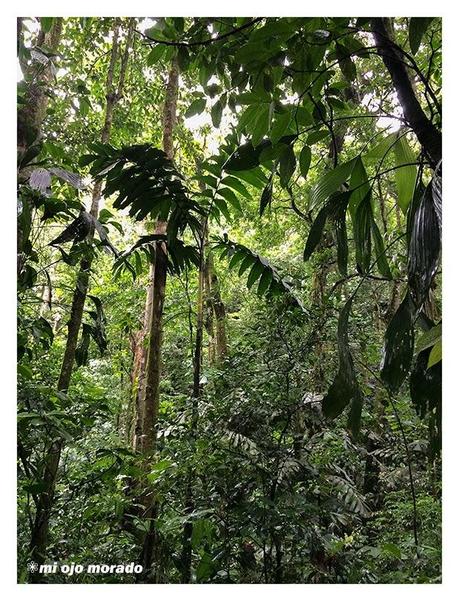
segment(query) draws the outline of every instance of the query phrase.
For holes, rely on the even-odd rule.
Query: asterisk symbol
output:
[[[33,573],[38,571],[39,567],[37,563],[34,561],[32,561],[27,564],[27,569],[28,571]]]

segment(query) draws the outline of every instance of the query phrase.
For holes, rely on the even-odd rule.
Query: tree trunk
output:
[[[210,252],[207,258],[207,267],[208,287],[210,294],[210,299],[215,316],[216,348],[216,360],[220,363],[227,355],[228,350],[227,345],[226,322],[226,313],[225,306],[222,300],[220,290],[218,279],[214,266],[212,254]]]
[[[157,421],[159,406],[159,389],[161,373],[161,354],[163,334],[163,312],[167,275],[167,250],[165,242],[156,243],[156,249],[151,286],[152,290],[151,315],[146,318],[149,328],[149,337],[145,371],[145,388],[139,405],[142,427],[139,445],[139,450],[143,453],[146,463],[153,455],[156,447],[157,431]],[[176,121],[176,109],[178,94],[178,62],[174,59],[169,72],[165,98],[163,117],[163,150],[171,161],[174,155],[173,142],[173,132]],[[143,503],[146,507],[143,517],[150,520],[150,527],[144,539],[141,556],[141,561],[145,568],[145,572],[142,576],[142,580],[156,580],[156,571],[150,567],[158,561],[154,554],[158,554],[156,523],[158,509],[155,495],[151,493],[143,497]],[[158,219],[155,233],[165,233],[167,228],[167,222]]]
[[[203,224],[203,229],[201,233],[200,246],[200,259],[198,279],[197,304],[196,311],[197,316],[196,327],[196,336],[194,348],[193,365],[193,383],[191,424],[190,422],[191,455],[194,454],[197,433],[199,402],[202,390],[201,382],[202,362],[202,354],[204,323],[204,296],[206,272],[206,252],[207,224],[206,219]],[[192,554],[192,546],[191,541],[193,526],[192,520],[188,519],[184,525],[182,541],[181,568],[181,583],[190,583],[191,574]],[[185,499],[185,514],[191,515],[195,507],[193,495],[193,489],[194,471],[192,467],[188,469]]]
[[[378,50],[389,73],[395,88],[406,119],[415,133],[432,168],[436,167],[442,156],[442,135],[427,117],[418,100],[404,63],[405,58],[399,47],[393,41],[390,29],[390,20],[386,18],[372,18],[372,25],[373,36]]]
[[[17,125],[17,144],[19,156],[23,156],[28,149],[40,140],[42,133],[41,129],[48,103],[48,88],[53,76],[52,62],[48,61],[45,65],[37,61],[27,64],[21,61],[24,78],[28,83],[24,103],[18,112]],[[38,34],[35,46],[43,47],[52,54],[56,53],[61,37],[63,22],[62,17],[56,17],[49,32],[45,33],[41,29]],[[22,33],[22,19],[18,19],[18,44],[19,46]]]
[[[31,558],[38,563],[43,563],[46,551],[50,518],[60,457],[64,443],[63,439],[56,439],[51,445],[45,454],[43,480],[46,488],[39,494],[36,510],[35,519],[31,535]],[[89,284],[89,277],[92,261],[84,258],[81,262],[72,301],[66,344],[57,389],[65,392],[69,388],[75,357],[75,353],[84,310],[84,306]],[[107,76],[106,93],[107,100],[105,114],[104,124],[101,134],[101,142],[106,143],[109,139],[115,105],[121,95],[126,73],[129,49],[133,35],[133,20],[131,20],[124,54],[122,59],[118,86],[115,90],[113,83],[114,70],[118,55],[118,44],[119,22],[115,27],[110,62]],[[90,213],[97,218],[101,191],[101,183],[97,182],[93,188],[92,201]],[[41,574],[31,574],[31,581],[39,582]]]

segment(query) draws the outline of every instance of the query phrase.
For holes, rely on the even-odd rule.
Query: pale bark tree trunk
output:
[[[31,535],[31,558],[41,564],[45,558],[49,529],[49,523],[53,502],[59,462],[64,443],[63,439],[59,438],[53,442],[47,450],[44,462],[43,481],[46,487],[40,494],[38,498],[34,523]],[[86,296],[88,291],[91,260],[85,259],[81,261],[73,297],[68,328],[66,343],[57,389],[61,391],[67,391],[70,383]],[[130,46],[133,38],[134,22],[131,18],[124,54],[121,63],[118,85],[114,86],[114,72],[118,54],[118,45],[119,23],[117,19],[115,27],[110,62],[107,75],[106,92],[107,99],[105,113],[104,124],[101,134],[101,142],[106,143],[109,139],[111,128],[114,108],[122,93],[127,67]],[[101,193],[101,183],[97,182],[93,189],[90,213],[97,218]],[[32,581],[40,582],[39,574],[32,575]]]
[[[228,348],[226,328],[226,309],[221,297],[220,288],[217,275],[215,269],[212,255],[210,251],[207,258],[207,267],[208,287],[210,296],[210,300],[215,317],[215,336],[216,348],[215,357],[217,362],[221,362],[226,357],[228,352]]]
[[[21,61],[21,67],[27,86],[24,105],[18,110],[17,127],[17,145],[19,155],[23,155],[31,146],[39,141],[42,134],[41,129],[48,104],[48,89],[53,77],[53,62],[49,60],[45,65],[38,61],[27,64]],[[34,46],[44,47],[52,54],[56,52],[61,38],[63,19],[59,17],[54,19],[50,31],[45,33],[40,29]],[[18,45],[22,34],[22,19],[18,19]]]
[[[144,456],[146,463],[151,459],[155,451],[157,435],[157,422],[159,406],[159,389],[161,373],[161,356],[163,333],[163,313],[167,275],[167,250],[165,242],[156,243],[154,263],[150,272],[153,276],[151,282],[151,315],[146,314],[145,323],[149,326],[148,335],[148,346],[145,364],[145,383],[138,409],[137,423],[141,419],[141,434],[137,441],[137,448]],[[150,581],[157,578],[157,567],[158,553],[156,521],[158,510],[155,495],[152,491],[143,496],[142,500],[145,507],[143,517],[149,520],[149,529],[144,538],[141,556],[141,561],[145,568],[145,573],[141,577]],[[170,68],[166,90],[163,117],[163,150],[171,161],[174,155],[173,140],[173,132],[176,121],[176,109],[177,105],[179,73],[177,61],[174,59]],[[155,233],[165,233],[167,228],[167,222],[158,219]],[[148,312],[148,294],[146,310]]]

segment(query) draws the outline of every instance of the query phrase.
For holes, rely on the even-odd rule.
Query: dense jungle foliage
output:
[[[18,581],[36,583],[433,583],[441,582],[441,18],[80,18],[26,17],[18,19],[18,550]],[[89,574],[87,565],[124,566],[133,562],[143,567],[138,574],[119,568]],[[84,565],[82,573],[62,574],[62,564]]]

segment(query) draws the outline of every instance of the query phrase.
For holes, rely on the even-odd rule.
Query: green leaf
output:
[[[330,133],[329,130],[321,129],[323,130],[315,131],[311,132],[308,136],[307,140],[307,144],[311,146],[327,137]]]
[[[303,256],[304,261],[308,260],[320,242],[325,225],[328,216],[333,215],[340,216],[342,211],[346,211],[347,206],[350,196],[350,191],[332,194],[329,200],[326,204],[318,213],[310,229]]]
[[[433,19],[432,17],[411,17],[409,24],[409,42],[411,51],[414,56],[417,52],[421,43],[423,37]]]
[[[51,29],[53,24],[54,18],[55,17],[40,17],[40,22],[41,28],[44,33],[48,33]]]
[[[345,277],[347,275],[348,255],[348,246],[346,220],[346,204],[335,214],[334,225],[335,223],[335,233],[337,244],[337,261],[340,274]]]
[[[438,363],[442,360],[442,344],[441,340],[438,340],[432,348],[429,355],[428,363],[427,367],[430,368]]]
[[[381,373],[381,378],[391,391],[395,392],[399,389],[409,372],[413,355],[414,340],[413,319],[410,299],[408,294],[407,294],[394,315],[389,324],[385,334],[385,340]]]
[[[222,198],[215,197],[214,199],[214,203],[217,208],[225,217],[228,221],[231,221],[231,215],[229,211],[225,200]]]
[[[259,111],[253,127],[251,140],[253,146],[258,146],[261,142],[266,134],[268,133],[270,120],[270,116],[269,105],[262,105]]]
[[[147,57],[147,61],[146,61],[148,66],[151,66],[157,63],[163,57],[166,47],[165,45],[161,44],[156,44],[150,52]]]
[[[249,142],[242,145],[230,156],[223,166],[226,171],[242,171],[249,170],[259,165],[259,158],[262,150],[271,144],[270,141],[265,141],[255,147]]]
[[[408,166],[400,167],[395,170],[395,178],[397,190],[397,204],[405,215],[413,197],[416,183],[417,173],[417,168],[413,164]],[[395,166],[404,165],[416,162],[416,156],[407,142],[406,137],[401,136],[393,146],[393,151],[395,158]]]
[[[393,146],[396,142],[399,134],[398,132],[392,132],[386,136],[367,152],[363,157],[370,160],[379,160],[384,158],[389,152]]]
[[[430,348],[436,344],[441,339],[442,335],[442,325],[441,323],[426,331],[421,335],[417,342],[416,347],[416,352],[417,354],[426,349]]]
[[[196,98],[188,108],[185,113],[185,118],[190,118],[195,115],[203,112],[206,106],[206,99],[204,98]]]
[[[351,173],[357,160],[354,158],[330,171],[318,180],[311,190],[310,199],[310,209],[320,205],[347,180]]]
[[[270,181],[265,187],[263,190],[260,201],[260,205],[259,210],[260,216],[262,216],[265,210],[268,205],[270,206],[271,205],[272,197],[272,192],[273,188],[272,181]]]
[[[258,279],[264,271],[264,267],[263,263],[259,262],[256,262],[253,266],[249,273],[249,275],[247,281],[247,286],[249,290]]]
[[[299,159],[299,164],[300,172],[303,178],[306,178],[308,173],[311,161],[311,151],[310,147],[306,145],[302,148]]]
[[[263,272],[262,276],[261,276],[257,290],[257,296],[261,296],[266,292],[270,285],[272,281],[272,275],[271,271],[267,268]]]
[[[291,121],[291,114],[289,110],[287,112],[277,115],[271,129],[270,138],[273,144],[276,144],[284,135],[287,131],[289,125]]]
[[[236,178],[231,176],[228,176],[222,179],[221,183],[231,188],[246,198],[246,199],[251,200],[252,196],[251,195],[242,183],[241,181]]]
[[[355,436],[359,429],[362,404],[362,398],[361,393],[354,370],[353,360],[350,352],[348,336],[348,328],[349,316],[353,298],[351,297],[346,303],[340,313],[338,324],[338,343],[339,365],[338,373],[324,398],[322,402],[322,408],[325,416],[332,419],[337,417],[346,407],[352,400],[351,412],[349,419],[349,424]]]
[[[370,267],[371,255],[371,226],[373,219],[371,201],[371,191],[369,191],[364,199],[360,203],[356,211],[354,223],[354,235],[356,258],[357,268],[360,273],[367,273]]]
[[[211,109],[211,115],[212,123],[215,128],[219,128],[221,122],[223,110],[223,104],[220,99],[215,102]]]
[[[238,212],[242,213],[242,208],[240,204],[239,200],[232,190],[228,188],[220,187],[218,190],[218,194],[220,195],[232,205]]]
[[[292,146],[288,145],[282,153],[279,162],[280,184],[284,189],[287,186],[295,170],[296,164],[296,158]]]
[[[378,269],[381,275],[389,279],[392,279],[392,274],[388,262],[386,254],[385,249],[384,243],[379,229],[377,223],[372,216],[371,223],[371,227],[375,249],[376,258]]]

